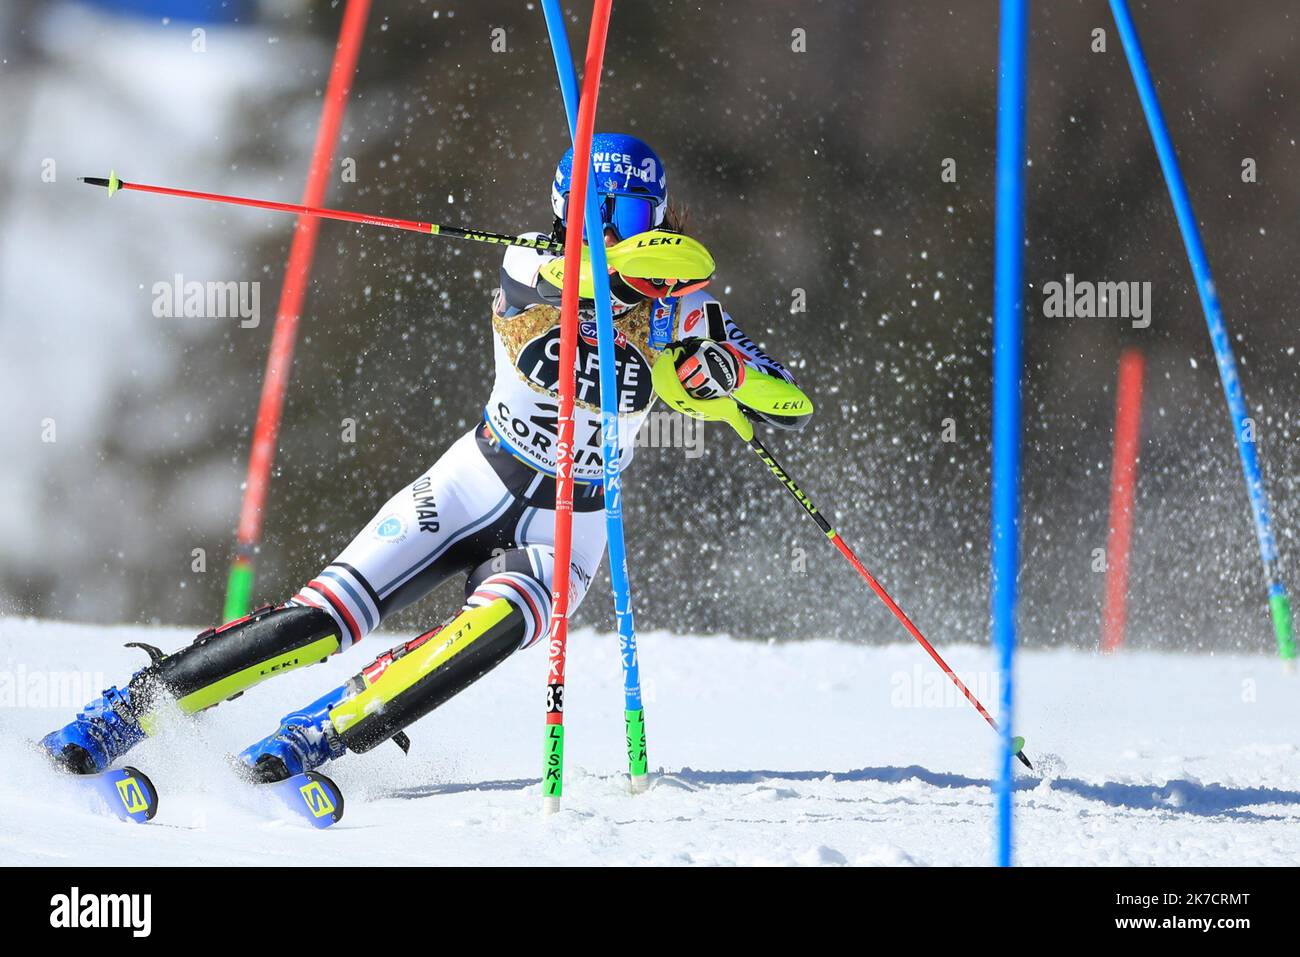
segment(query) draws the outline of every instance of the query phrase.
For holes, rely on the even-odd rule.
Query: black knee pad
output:
[[[148,671],[155,687],[178,701],[183,711],[195,712],[237,696],[250,687],[279,673],[321,661],[340,649],[339,630],[333,619],[321,609],[297,605],[261,609],[246,618],[204,632],[189,645],[156,661]]]

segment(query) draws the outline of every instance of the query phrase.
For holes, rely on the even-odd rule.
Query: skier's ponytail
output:
[[[689,210],[685,205],[669,199],[662,227],[670,231],[683,234],[687,234],[690,218]]]

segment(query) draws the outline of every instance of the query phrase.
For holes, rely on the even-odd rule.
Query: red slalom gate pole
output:
[[[237,534],[236,554],[228,578],[224,617],[227,621],[242,617],[250,610],[254,576],[253,556],[262,532],[263,517],[301,311],[312,266],[320,224],[318,216],[300,216],[296,223],[275,320],[251,448]],[[371,0],[347,0],[327,87],[302,205],[319,206],[326,192],[333,155],[360,50]]]
[[[1141,406],[1145,366],[1143,353],[1135,347],[1128,347],[1120,357],[1117,388],[1115,438],[1109,513],[1109,528],[1106,557],[1107,565],[1102,632],[1100,646],[1102,653],[1114,653],[1123,646],[1126,626],[1130,554],[1140,432]]]
[[[612,0],[595,0],[590,28],[578,112],[566,223],[564,282],[562,286],[559,395],[553,578],[546,705],[545,759],[542,785],[544,814],[558,812],[563,788],[564,745],[563,700],[565,678],[572,533],[574,438],[575,370],[578,330],[578,306],[583,237],[583,226],[597,101]]]

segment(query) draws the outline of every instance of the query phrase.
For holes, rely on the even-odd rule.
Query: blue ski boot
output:
[[[205,631],[190,644],[169,655],[145,643],[133,642],[126,645],[144,650],[151,657],[149,666],[136,673],[122,689],[110,688],[88,706],[67,726],[46,736],[40,744],[59,766],[76,773],[88,774],[102,771],[146,737],[144,726],[160,704],[170,701],[184,714],[193,714],[234,698],[269,677],[323,660],[339,649],[338,630],[331,617],[319,609],[300,606],[264,607],[248,616]]]
[[[259,783],[272,783],[314,769],[345,753],[346,749],[328,718],[330,710],[351,695],[349,685],[345,684],[329,692],[311,704],[282,718],[278,730],[242,751],[237,758],[245,765],[250,778]]]
[[[90,774],[104,771],[114,761],[147,736],[139,721],[139,713],[132,703],[133,693],[136,698],[146,697],[133,685],[146,674],[142,670],[123,691],[114,686],[104,691],[99,699],[88,704],[71,723],[43,738],[40,743],[58,765],[76,774]]]

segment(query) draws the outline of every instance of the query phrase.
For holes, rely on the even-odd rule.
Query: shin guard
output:
[[[399,734],[406,727],[438,707],[504,660],[521,645],[525,629],[523,614],[506,599],[498,599],[485,605],[466,608],[445,626],[387,652],[348,682],[348,696],[329,711],[329,722],[348,750],[362,753]]]
[[[136,678],[145,677],[152,693],[160,691],[177,701],[182,711],[191,714],[233,698],[274,675],[322,661],[340,649],[339,629],[327,612],[304,606],[288,606],[279,608],[262,608],[246,617],[200,634],[191,644],[168,656],[150,649],[155,663]]]

